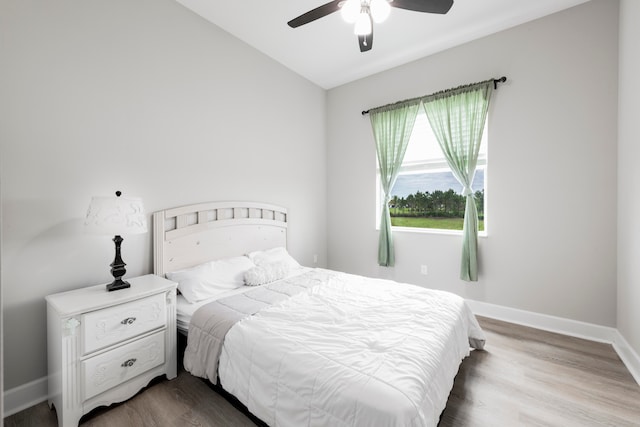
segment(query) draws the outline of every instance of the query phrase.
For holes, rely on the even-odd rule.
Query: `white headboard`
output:
[[[193,266],[211,260],[243,255],[252,251],[263,250],[279,246],[286,247],[288,215],[286,209],[275,205],[256,202],[210,202],[173,208],[153,213],[154,274],[162,276],[169,272]]]

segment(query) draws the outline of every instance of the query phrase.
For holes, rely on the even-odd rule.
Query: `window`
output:
[[[417,116],[400,172],[391,193],[391,199],[389,204],[392,226],[414,229],[449,230],[462,230],[465,207],[465,198],[462,194],[462,186],[453,175],[449,167],[428,121],[426,114],[421,110]],[[484,213],[485,199],[485,180],[487,164],[487,128],[485,124],[476,171],[472,186],[478,211],[478,227],[480,232],[486,230]],[[378,194],[378,205],[377,224],[379,221],[382,192],[378,178],[377,182]]]

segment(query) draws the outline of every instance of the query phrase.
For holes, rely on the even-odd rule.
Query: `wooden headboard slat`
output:
[[[208,229],[244,225],[253,225],[257,226],[262,225],[273,225],[274,221],[272,220],[266,220],[254,218],[232,218],[228,219],[219,220],[203,223],[194,224],[184,227],[165,231],[165,240],[171,240],[183,236],[195,233],[200,233]],[[277,227],[287,228],[286,223],[280,223]]]
[[[270,210],[286,212],[286,208],[270,204],[258,202],[257,203],[249,202],[228,202],[209,202],[172,208],[164,211],[167,217],[172,217],[187,213],[191,213],[199,211],[205,211],[229,208],[249,208]]]

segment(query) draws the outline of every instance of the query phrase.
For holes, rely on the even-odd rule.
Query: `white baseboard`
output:
[[[548,331],[590,340],[612,344],[615,350],[636,381],[640,386],[640,357],[616,329],[563,318],[496,305],[472,300],[467,300],[468,305],[476,315],[492,318]],[[4,416],[8,416],[47,400],[48,396],[47,383],[48,378],[44,377],[4,392]]]
[[[48,399],[48,380],[46,376],[6,391],[4,393],[4,417],[9,416],[40,403]]]
[[[521,325],[558,333],[599,342],[613,343],[616,331],[615,328],[607,327],[533,312],[517,309],[471,300],[466,300],[474,314]]]
[[[614,338],[613,347],[638,384],[640,384],[640,357],[633,349],[622,335],[617,330]]]
[[[627,342],[617,329],[574,320],[496,305],[473,300],[466,300],[474,314],[521,325],[584,339],[611,344],[637,383],[640,385],[640,357]]]

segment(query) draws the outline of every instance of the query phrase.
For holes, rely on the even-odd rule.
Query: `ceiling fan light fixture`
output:
[[[370,0],[370,9],[372,18],[375,23],[380,23],[387,19],[390,13],[391,7],[387,0]]]
[[[354,30],[354,34],[360,36],[365,36],[371,34],[372,30],[372,20],[370,14],[369,7],[362,7],[361,11],[355,23]]]
[[[357,36],[361,53],[371,50],[373,39],[373,22],[380,22],[387,18],[392,7],[416,12],[440,14],[445,15],[453,5],[454,0],[331,0],[287,22],[288,27],[297,28],[336,12],[340,11],[344,20],[354,25],[354,32]]]
[[[348,0],[344,2],[341,8],[341,14],[343,19],[348,23],[355,23],[357,20],[361,10],[361,0]]]

